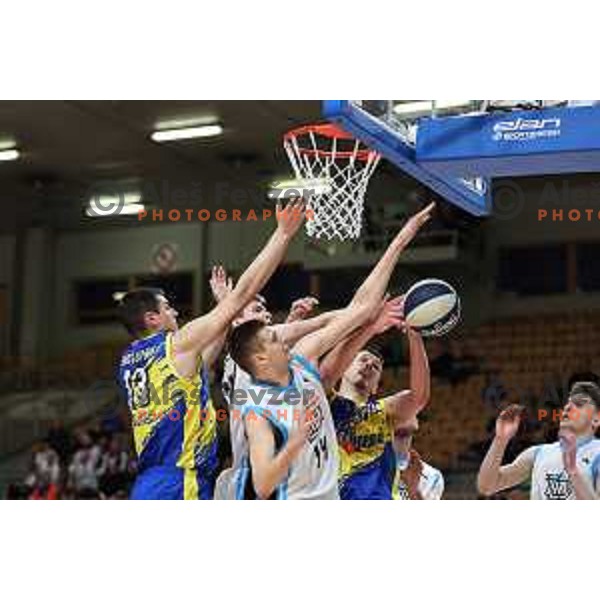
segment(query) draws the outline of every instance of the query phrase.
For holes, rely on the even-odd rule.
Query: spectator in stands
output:
[[[43,443],[34,451],[33,458],[33,462],[31,471],[26,483],[32,487],[38,484],[58,484],[60,479],[61,470],[58,455],[47,443]]]
[[[135,458],[129,450],[130,441],[126,433],[114,434],[114,422],[108,426],[104,420],[99,423],[92,423],[86,429],[68,430],[60,420],[53,423],[44,441],[33,447],[29,471],[24,481],[11,483],[7,488],[6,499],[123,499],[128,497],[128,489],[135,476],[137,466]]]
[[[28,499],[33,500],[58,500],[60,497],[59,493],[59,489],[57,485],[52,483],[48,484],[36,485],[28,498]]]
[[[80,447],[75,454],[69,466],[69,487],[80,494],[85,489],[96,491],[98,490],[98,480],[101,450],[97,444],[94,444],[88,432],[84,431],[78,433],[77,437]]]
[[[29,499],[57,499],[59,494],[59,486],[61,475],[60,463],[58,455],[48,444],[44,442],[35,450],[32,459],[32,468],[25,481],[25,485],[30,489]]]

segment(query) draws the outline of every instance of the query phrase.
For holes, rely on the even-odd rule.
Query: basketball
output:
[[[424,337],[438,337],[446,334],[453,329],[460,319],[460,300],[454,288],[445,281],[436,279],[426,279],[417,283],[410,288],[405,296],[404,309],[405,319],[409,326],[417,331]]]

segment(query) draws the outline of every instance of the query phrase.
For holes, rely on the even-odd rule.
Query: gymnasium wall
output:
[[[505,219],[495,218],[486,223],[486,254],[485,265],[489,272],[490,285],[494,285],[499,252],[501,248],[520,246],[542,246],[548,244],[567,244],[599,240],[600,221],[598,217],[600,190],[593,177],[581,176],[574,179],[550,178],[538,182],[514,180],[504,186],[499,182],[498,187],[511,191],[516,190],[521,196],[521,204],[513,203],[514,216]],[[548,295],[537,297],[519,297],[508,294],[496,295],[493,305],[493,316],[504,317],[508,316],[593,309],[600,306],[600,293],[573,293]],[[578,221],[570,220],[568,214],[572,210],[579,211],[581,217]],[[538,210],[546,210],[548,215],[541,221]],[[584,210],[593,209],[593,217],[589,220]],[[557,210],[555,220],[552,212]]]
[[[581,241],[591,239],[597,239],[600,223],[597,212],[600,208],[600,182],[595,181],[593,176],[580,176],[576,178],[548,178],[541,181],[521,180],[499,181],[495,189],[497,201],[504,203],[509,213],[505,218],[494,218],[490,228],[496,244],[517,245],[565,241]],[[580,221],[571,221],[568,217],[569,210],[579,210],[581,214]],[[594,209],[594,217],[589,221],[583,212],[587,209]],[[538,214],[538,210],[546,210],[549,215],[540,221]],[[563,220],[559,220],[560,213],[556,213],[556,221],[552,217],[552,210],[562,211]]]
[[[54,244],[54,291],[53,296],[56,313],[48,343],[48,354],[58,354],[70,348],[81,347],[123,336],[122,328],[118,325],[79,326],[73,322],[73,291],[75,280],[138,275],[152,272],[152,255],[157,246],[167,242],[177,246],[177,271],[196,272],[194,307],[199,312],[203,286],[209,282],[202,275],[202,264],[207,270],[214,263],[222,263],[233,271],[239,271],[248,265],[265,242],[273,229],[274,223],[216,222],[205,224],[198,223],[165,224],[105,230],[57,233]],[[301,261],[303,246],[300,240],[291,247],[287,258],[291,261]]]
[[[0,284],[10,284],[12,279],[15,243],[15,236],[11,235],[0,235]]]
[[[13,291],[13,272],[15,245],[15,237],[11,235],[0,235],[0,340],[0,356],[8,354],[12,303],[11,302]]]
[[[122,327],[115,325],[80,326],[75,323],[73,317],[73,299],[74,282],[78,280],[110,277],[129,276],[151,272],[153,250],[162,243],[169,242],[177,246],[180,270],[196,271],[202,260],[201,224],[175,224],[170,225],[124,228],[93,231],[62,233],[56,236],[54,254],[55,269],[54,297],[56,317],[53,323],[53,334],[50,341],[50,353],[59,353],[69,348],[87,345],[124,336]]]

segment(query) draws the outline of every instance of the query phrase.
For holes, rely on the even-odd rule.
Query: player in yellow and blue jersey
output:
[[[139,466],[139,473],[131,495],[132,499],[212,499],[217,463],[216,418],[210,397],[204,366],[236,316],[266,283],[283,258],[291,240],[304,222],[304,201],[294,199],[283,209],[278,209],[278,226],[268,243],[240,278],[235,288],[210,312],[178,328],[177,313],[160,289],[138,289],[127,293],[122,300],[120,310],[123,323],[135,339],[122,354],[118,370],[118,381],[126,397],[131,412],[135,443]]]
[[[427,355],[420,335],[403,325],[409,341],[410,361],[410,388],[380,399],[376,396],[383,369],[383,359],[375,349],[366,345],[372,338],[394,325],[402,325],[394,322],[393,314],[403,299],[399,298],[388,302],[376,320],[345,340],[328,356],[321,369],[323,377],[331,384],[341,378],[340,386],[329,394],[340,450],[340,472],[339,477],[340,495],[341,499],[386,499],[431,498],[440,497],[443,484],[441,473],[424,463],[412,448],[412,437],[418,426],[417,416],[428,403],[430,395],[430,379]],[[416,470],[416,477],[411,477]]]

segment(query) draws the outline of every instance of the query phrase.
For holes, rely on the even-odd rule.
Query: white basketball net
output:
[[[380,159],[380,155],[349,135],[332,125],[319,125],[295,129],[284,136],[284,146],[296,176],[299,180],[320,183],[312,189],[308,185],[306,193],[308,214],[306,229],[308,235],[315,238],[336,239],[341,240],[356,239],[360,236],[365,193],[370,179]]]

